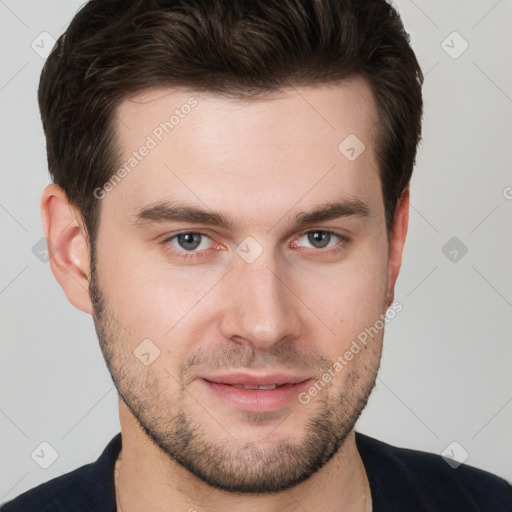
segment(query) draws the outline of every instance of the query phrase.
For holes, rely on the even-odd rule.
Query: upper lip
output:
[[[312,377],[302,375],[294,374],[280,373],[260,375],[245,373],[231,373],[227,374],[206,376],[202,377],[202,378],[211,382],[223,384],[234,385],[260,386],[289,384],[296,384],[307,380]]]

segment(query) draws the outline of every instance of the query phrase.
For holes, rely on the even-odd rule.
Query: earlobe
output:
[[[396,209],[391,236],[389,250],[387,276],[387,296],[386,307],[390,306],[394,299],[394,291],[397,278],[400,270],[404,245],[408,228],[409,210],[409,185],[407,185],[402,194]]]
[[[78,210],[70,204],[65,193],[62,188],[55,184],[50,184],[43,191],[40,204],[44,233],[47,240],[49,253],[49,261],[52,271],[69,301],[77,308],[91,315],[93,310],[89,294],[90,266],[90,250],[85,227],[82,222]]]

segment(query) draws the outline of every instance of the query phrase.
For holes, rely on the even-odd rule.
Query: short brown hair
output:
[[[313,85],[337,81],[356,76],[364,78],[372,90],[378,108],[379,126],[376,148],[389,236],[397,203],[412,174],[421,133],[423,75],[399,16],[395,9],[383,0],[90,0],[79,10],[47,59],[41,74],[38,97],[46,139],[49,170],[53,181],[63,188],[70,202],[77,207],[84,222],[93,252],[98,228],[101,202],[92,192],[107,182],[116,170],[118,155],[113,119],[116,107],[128,96],[156,86],[181,87],[239,98],[254,98],[290,86]]]

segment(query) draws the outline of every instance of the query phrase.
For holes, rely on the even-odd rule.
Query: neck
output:
[[[353,430],[347,437],[343,445],[329,462],[307,480],[286,491],[264,495],[249,495],[229,493],[209,486],[190,473],[162,452],[146,435],[137,424],[121,422],[122,438],[122,449],[116,463],[115,480],[118,512],[140,512],[144,510],[155,512],[164,512],[170,509],[197,512],[218,512],[228,510],[235,512],[249,511],[268,512],[291,512],[309,510],[332,510],[347,512],[371,512],[371,497],[366,473],[355,443],[355,435]]]

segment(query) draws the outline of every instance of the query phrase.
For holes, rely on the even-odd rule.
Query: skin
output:
[[[118,489],[123,512],[166,510],[233,511],[364,510],[363,496],[366,473],[355,444],[354,425],[374,385],[381,356],[383,329],[307,405],[295,400],[273,413],[254,413],[239,410],[210,391],[200,377],[215,371],[299,372],[318,380],[364,329],[374,324],[392,303],[408,225],[409,192],[407,187],[398,205],[390,240],[386,233],[383,201],[374,147],[378,122],[374,98],[364,80],[358,78],[338,84],[289,89],[261,100],[245,102],[177,89],[151,89],[121,103],[115,116],[122,163],[143,144],[148,134],[193,95],[199,104],[103,199],[94,268],[82,219],[58,186],[51,184],[43,192],[41,207],[45,234],[56,249],[49,262],[70,303],[93,317],[103,353],[119,393],[119,411],[123,444]],[[174,198],[233,219],[233,230],[177,221],[148,225],[131,225],[135,212],[152,201]],[[343,217],[296,229],[294,216],[340,198],[357,198],[368,205],[369,215]],[[187,246],[165,240],[182,231],[207,234],[196,251],[204,256],[185,261]],[[349,161],[337,148],[349,133],[356,134],[367,148],[355,161]],[[146,367],[132,353],[147,338],[161,351],[159,357]],[[257,241],[263,252],[250,264],[234,251],[249,235]],[[307,231],[331,231],[351,238],[346,245],[334,236],[325,249],[303,234]],[[292,483],[290,475],[306,474]]]

